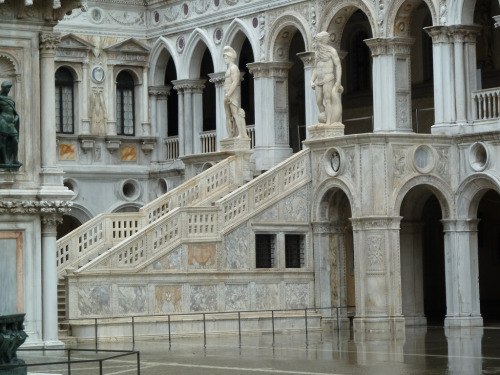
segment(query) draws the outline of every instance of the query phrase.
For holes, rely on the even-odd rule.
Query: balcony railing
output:
[[[166,149],[166,160],[174,160],[179,158],[179,137],[177,136],[173,136],[165,139]]]
[[[216,152],[217,150],[217,139],[216,132],[215,130],[213,131],[207,131],[203,132],[200,134],[201,146],[202,153],[207,153]]]
[[[246,126],[247,134],[251,140],[251,149],[254,149],[255,147],[255,125],[248,125]]]
[[[473,98],[474,119],[478,120],[491,120],[500,118],[500,88],[494,88],[492,89],[488,89],[476,91],[472,92]]]

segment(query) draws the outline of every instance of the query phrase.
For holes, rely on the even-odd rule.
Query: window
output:
[[[299,268],[304,267],[304,251],[305,237],[304,235],[290,234],[285,234],[285,260],[286,268]]]
[[[270,234],[255,234],[256,260],[256,268],[274,268],[275,266],[276,235]]]
[[[117,134],[122,135],[135,135],[134,124],[135,120],[134,101],[134,81],[131,75],[124,71],[118,75],[117,80],[116,95],[117,93],[116,104]]]
[[[73,77],[70,71],[66,68],[60,68],[56,71],[55,78],[56,91],[55,95],[56,131],[59,133],[65,133],[70,134],[74,133],[74,112]]]

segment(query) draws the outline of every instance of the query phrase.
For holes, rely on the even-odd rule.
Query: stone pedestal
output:
[[[237,138],[226,138],[221,140],[220,142],[220,146],[221,152],[228,151],[249,151],[250,149],[250,143],[251,139],[248,137],[243,138],[239,138],[235,137]]]
[[[319,139],[335,137],[343,136],[344,134],[345,125],[339,122],[331,124],[322,124],[322,123],[314,125],[308,126],[308,132],[310,140],[315,139]]]
[[[11,365],[13,366],[22,365],[26,362],[17,358],[16,350],[25,342],[27,335],[24,331],[23,323],[25,314],[21,313],[19,314],[14,314],[0,315],[0,365]],[[6,369],[0,369],[0,375],[27,374],[27,367],[16,367],[18,368]]]

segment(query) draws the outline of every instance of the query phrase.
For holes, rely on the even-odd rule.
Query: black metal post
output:
[[[239,345],[241,348],[241,321],[240,314],[242,313],[238,312],[238,322],[239,338]]]
[[[338,332],[340,332],[340,328],[339,315],[339,307],[336,308],[337,312],[337,328]]]
[[[97,352],[98,348],[98,320],[99,319],[95,318],[95,349]]]
[[[134,316],[132,316],[132,337],[133,349],[135,349],[135,325]]]
[[[171,346],[171,323],[170,325],[171,320],[170,313],[168,316],[168,328],[169,342],[169,346]]]
[[[67,362],[68,360],[68,375],[71,375],[71,349],[68,349]]]
[[[204,345],[206,348],[206,317],[204,312],[203,315],[203,323],[204,339]]]
[[[307,313],[307,309],[303,310],[305,311],[305,325],[306,341],[306,346],[308,346],[308,326]]]
[[[103,361],[101,360],[99,360],[99,374],[102,375],[103,375]]]
[[[137,352],[137,375],[140,375],[140,352]]]
[[[275,343],[275,336],[274,321],[274,310],[270,311],[272,312],[272,330],[273,344],[272,343],[273,347]]]

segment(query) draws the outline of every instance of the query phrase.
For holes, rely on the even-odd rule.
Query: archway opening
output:
[[[77,228],[82,224],[79,220],[72,216],[68,215],[63,215],[62,219],[63,219],[62,223],[61,223],[57,225],[57,230],[56,239],[58,240],[63,237]]]
[[[443,217],[440,203],[436,196],[428,187],[418,186],[409,191],[402,203],[401,210],[402,219],[400,233],[401,284],[402,288],[402,310],[407,325],[437,324],[442,325],[446,314],[446,294],[445,273],[444,240],[443,226],[441,222]]]
[[[254,56],[252,48],[248,38],[245,38],[239,56],[238,67],[242,73],[241,92],[241,106],[245,112],[245,117],[246,125],[255,125],[255,116],[254,93],[254,81],[253,76],[246,65],[254,62]]]
[[[305,51],[305,47],[304,40],[301,33],[297,31],[291,39],[288,58],[293,64],[290,69],[288,75],[289,118],[289,144],[294,153],[302,150],[302,142],[306,137],[305,99],[305,89],[304,66],[297,54]]]
[[[171,86],[172,88],[170,91],[169,96],[167,102],[167,136],[170,137],[174,136],[178,136],[178,95],[177,90],[173,89],[174,84],[171,82],[177,80],[177,73],[175,64],[172,58],[170,57],[166,66],[165,73],[165,86]]]
[[[480,309],[484,322],[489,325],[493,324],[497,325],[500,321],[500,289],[498,286],[498,276],[500,273],[500,233],[498,229],[500,226],[500,194],[490,189],[482,198],[479,204],[477,216],[480,220],[478,224],[478,252],[479,274]]]
[[[371,26],[367,17],[364,12],[353,8],[349,10],[352,13],[345,25],[340,43],[340,48],[339,55],[342,60],[342,85],[344,89],[342,96],[343,113],[342,121],[345,125],[345,134],[351,134],[368,133],[373,131],[373,102],[372,79],[372,59],[370,51],[364,40],[372,38]],[[329,26],[332,30],[331,34],[334,44],[339,44],[335,39],[338,31],[335,26]]]
[[[212,57],[208,48],[206,48],[201,61],[200,78],[205,80],[203,92],[203,131],[216,131],[216,93],[215,84],[210,81],[209,73],[210,74],[214,73],[214,67]]]

